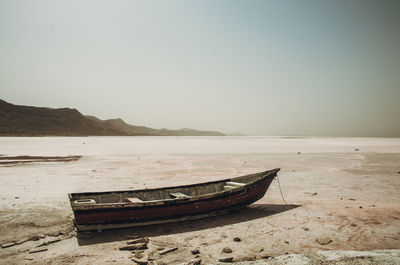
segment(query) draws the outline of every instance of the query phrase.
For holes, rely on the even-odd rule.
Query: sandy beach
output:
[[[322,138],[259,137],[0,137],[0,157],[27,156],[82,156],[77,160],[2,164],[0,168],[0,243],[4,246],[0,250],[0,264],[134,264],[131,251],[119,251],[131,238],[148,237],[150,241],[143,254],[150,258],[152,264],[185,264],[194,258],[201,259],[201,264],[217,264],[220,259],[232,257],[234,262],[249,264],[255,260],[264,264],[289,264],[317,262],[332,263],[356,259],[364,259],[362,264],[385,263],[400,263],[400,138]],[[253,173],[279,167],[281,170],[278,175],[284,197],[288,204],[282,200],[277,180],[274,180],[265,197],[243,210],[222,216],[187,222],[146,227],[104,231],[77,234],[73,225],[73,217],[67,194],[73,192],[150,188],[202,182]],[[178,248],[164,255],[158,254],[161,248]],[[221,251],[226,247],[232,249],[231,254]],[[41,245],[43,251],[31,253]],[[367,251],[360,255],[350,251]],[[198,250],[199,254],[192,254],[192,250]]]

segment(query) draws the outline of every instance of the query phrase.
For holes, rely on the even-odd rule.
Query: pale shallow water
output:
[[[215,154],[220,153],[224,154],[253,153],[292,153],[296,152],[308,153],[328,153],[337,152],[344,153],[355,152],[354,148],[358,148],[362,152],[395,153],[400,152],[400,138],[327,138],[323,137],[305,138],[258,137],[153,137],[145,136],[147,137],[0,137],[0,154],[11,155],[71,155],[73,154],[91,156],[107,156],[133,154],[152,154],[156,155],[175,154]]]

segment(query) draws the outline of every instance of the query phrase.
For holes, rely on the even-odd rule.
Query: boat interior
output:
[[[184,199],[204,195],[221,192],[234,189],[238,189],[248,184],[256,181],[265,176],[267,172],[257,173],[226,180],[182,186],[165,188],[126,191],[104,192],[73,193],[68,196],[70,196],[70,201],[75,205],[101,204],[124,203],[138,203],[160,201],[169,200]]]

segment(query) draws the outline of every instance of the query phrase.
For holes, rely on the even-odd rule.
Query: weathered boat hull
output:
[[[231,190],[218,192],[204,196],[197,196],[176,200],[164,200],[154,203],[143,203],[121,204],[121,203],[98,206],[77,207],[73,205],[74,194],[70,194],[70,198],[75,217],[75,225],[79,231],[117,228],[141,226],[164,223],[184,221],[219,215],[240,209],[262,198],[279,170],[279,169],[263,172],[264,175],[252,182],[241,187],[235,188]],[[190,185],[180,187],[181,188],[188,188]],[[236,180],[237,178],[224,181]],[[179,187],[172,187],[175,189]]]

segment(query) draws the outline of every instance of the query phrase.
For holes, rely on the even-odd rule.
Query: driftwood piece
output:
[[[147,249],[147,243],[136,243],[138,244],[133,244],[128,246],[120,247],[119,250],[126,251],[139,250],[143,249]]]
[[[175,247],[174,248],[170,248],[163,250],[159,252],[160,255],[164,255],[170,252],[175,251],[179,248]]]
[[[48,248],[44,246],[40,247],[37,247],[29,250],[29,253],[34,253],[46,251],[48,250]]]

